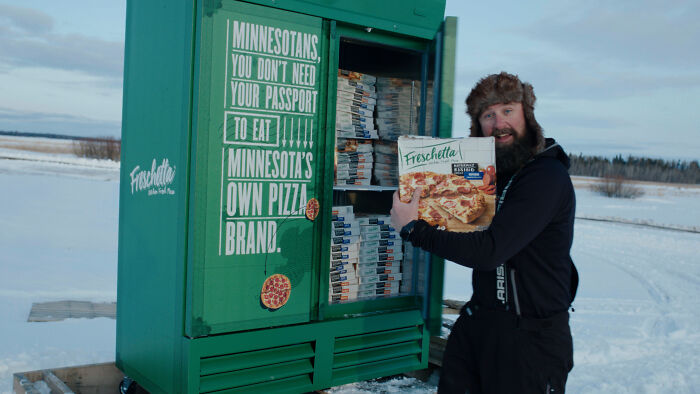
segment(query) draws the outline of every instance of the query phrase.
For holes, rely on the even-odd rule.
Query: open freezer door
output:
[[[455,75],[456,41],[457,17],[447,17],[438,31],[431,45],[431,51],[428,68],[433,73],[427,77],[433,80],[423,84],[424,88],[422,94],[427,105],[422,114],[422,122],[425,126],[425,134],[441,138],[447,138],[452,137],[452,123]],[[444,260],[431,254],[424,253],[425,263],[423,295],[426,301],[423,305],[423,316],[426,321],[432,335],[439,335],[441,327],[441,320],[444,268]]]

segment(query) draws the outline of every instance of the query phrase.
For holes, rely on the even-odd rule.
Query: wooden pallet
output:
[[[95,394],[114,394],[119,392],[119,385],[124,377],[123,373],[112,363],[104,363],[79,366],[17,373],[13,374],[13,389],[16,394],[39,394],[40,382],[45,382],[50,389],[52,394],[67,394],[72,393]]]
[[[33,303],[27,322],[44,322],[59,321],[70,318],[89,318],[104,317],[116,319],[116,302],[104,303],[95,303],[87,301],[75,301],[68,300],[64,301],[58,301],[37,303]]]

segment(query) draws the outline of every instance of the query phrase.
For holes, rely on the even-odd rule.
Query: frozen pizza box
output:
[[[344,287],[334,286],[330,288],[331,295],[332,294],[358,294],[357,285],[355,285],[351,287]]]
[[[387,239],[398,239],[398,233],[394,231],[381,231],[383,232],[369,233],[360,233],[361,239],[364,241],[380,240]]]
[[[369,104],[365,102],[360,101],[351,99],[349,99],[345,96],[343,97],[337,97],[336,104],[336,110],[339,108],[354,110],[352,109],[363,109],[367,110],[372,111],[376,108],[376,104]]]
[[[377,225],[390,224],[390,220],[391,220],[390,216],[386,215],[380,216],[357,216],[356,221],[361,225]]]
[[[378,139],[378,134],[376,130],[366,130],[360,127],[356,128],[345,129],[342,127],[336,128],[336,136],[344,138],[357,138],[374,139]]]
[[[399,293],[398,289],[392,288],[385,288],[383,289],[365,290],[357,292],[357,298],[367,298],[379,296],[390,295],[395,295]]]
[[[356,263],[352,263],[339,265],[337,263],[341,260],[337,260],[332,262],[330,268],[330,275],[332,276],[336,275],[347,276],[351,279],[354,279],[356,276]]]
[[[354,213],[353,209],[354,209],[352,205],[346,205],[342,206],[333,206],[332,209],[332,214],[334,215],[338,215],[339,217],[352,218],[348,220],[354,220]]]
[[[360,258],[359,257],[358,251],[347,251],[345,252],[332,252],[331,255],[331,260],[347,260],[356,258]]]
[[[363,94],[362,92],[352,92],[341,89],[337,91],[337,98],[347,101],[352,101],[358,103],[363,103],[368,104],[373,106],[376,105],[376,92],[374,95],[375,97],[371,97],[367,94]]]
[[[333,221],[332,224],[332,228],[335,229],[345,229],[357,231],[361,231],[361,228],[358,221]]]
[[[359,275],[357,279],[359,284],[370,283],[382,282],[391,281],[398,281],[402,279],[402,273],[398,273],[396,274],[384,274],[378,275],[360,276]]]
[[[369,186],[371,183],[371,179],[365,178],[352,178],[350,179],[337,179],[335,184],[339,186],[345,186],[349,185],[360,186]]]
[[[342,280],[355,281],[357,276],[356,272],[352,265],[345,265],[347,266],[335,267],[331,267],[331,270],[329,274],[331,278],[335,278],[346,277]]]
[[[353,236],[333,236],[331,237],[332,245],[337,245],[348,244],[357,243],[360,241],[360,237],[355,235],[351,235]]]
[[[375,253],[373,254],[360,254],[358,258],[359,263],[384,262],[391,261],[399,261],[403,260],[403,253]]]
[[[374,147],[371,140],[364,140],[350,139],[338,138],[336,142],[336,148],[338,152],[356,152],[360,153],[367,152],[374,152]]]
[[[335,274],[331,274],[330,277],[330,281],[331,283],[335,282],[352,281],[357,280],[355,275],[354,274],[350,275],[346,274],[341,274],[337,273]]]
[[[343,171],[339,170],[336,173],[336,179],[351,179],[355,178],[362,179],[370,179],[372,175],[372,170],[356,170],[352,169]]]
[[[403,272],[401,268],[401,261],[377,261],[373,262],[361,262],[357,264],[356,272],[363,269],[368,269],[372,267],[377,268],[392,267],[399,271],[395,272]]]
[[[337,164],[337,171],[341,171],[360,170],[372,171],[373,166],[373,162],[364,163],[354,162],[356,163],[350,162],[346,163],[341,163]]]
[[[341,270],[345,269],[346,270],[355,269],[356,264],[359,263],[359,259],[355,258],[354,259],[340,260],[342,259],[336,260],[330,260],[330,271]]]
[[[333,304],[338,303],[353,301],[357,299],[357,295],[356,293],[350,294],[346,293],[343,293],[339,294],[330,294],[329,297],[329,302]]]
[[[360,230],[363,233],[368,232],[396,231],[395,227],[394,229],[390,224],[362,224],[360,226]]]
[[[338,85],[339,89],[346,90],[360,89],[369,92],[376,92],[376,87],[373,85],[345,78],[339,77],[338,80]]]
[[[402,241],[399,237],[399,239],[391,239],[371,240],[372,241],[365,240],[360,241],[360,249],[369,248],[389,247],[400,248],[402,247]]]
[[[385,281],[387,282],[382,282],[366,283],[357,285],[358,287],[358,291],[370,290],[379,289],[394,289],[398,290],[400,287],[400,281]]]
[[[332,253],[343,252],[359,252],[360,248],[360,244],[359,243],[355,243],[353,244],[348,244],[332,245],[331,247],[331,251]]]
[[[332,231],[332,236],[348,236],[359,235],[360,233],[359,229],[353,228],[333,228]]]
[[[355,71],[350,70],[338,69],[338,77],[345,78],[358,81],[370,85],[376,85],[378,77],[372,75]]]
[[[341,258],[334,258],[332,257],[336,254],[332,254],[331,257],[330,261],[331,267],[337,266],[339,265],[354,264],[359,262],[359,258],[357,257]]]
[[[359,254],[361,256],[373,255],[378,254],[391,254],[393,255],[402,254],[402,246],[377,246],[379,247],[368,248],[364,248],[360,249]]]
[[[381,267],[371,266],[367,267],[363,266],[358,266],[356,273],[358,278],[369,276],[381,275],[386,274],[396,274],[400,273],[400,267]]]
[[[401,247],[378,247],[376,248],[363,248],[359,249],[359,256],[378,256],[383,254],[390,255],[395,257],[402,254],[402,250]]]
[[[398,139],[399,175],[399,197],[404,202],[410,202],[416,188],[420,187],[419,217],[432,225],[452,231],[466,232],[487,228],[495,214],[496,184],[495,151],[494,137],[442,138],[403,136]]]

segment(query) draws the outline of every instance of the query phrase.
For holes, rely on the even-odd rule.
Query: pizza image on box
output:
[[[421,188],[418,212],[419,218],[433,226],[452,231],[470,231],[482,229],[489,225],[495,211],[495,182],[496,178],[494,141],[492,137],[443,139],[420,137],[400,137],[399,142],[399,197],[402,202],[410,202],[416,189]]]
[[[289,299],[291,291],[291,282],[287,276],[280,274],[273,274],[265,280],[262,286],[260,299],[264,306],[270,309],[275,310],[285,305]]]

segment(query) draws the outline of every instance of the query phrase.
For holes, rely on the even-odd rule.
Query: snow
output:
[[[588,189],[594,179],[576,179],[577,217],[572,254],[580,273],[581,283],[571,319],[575,350],[575,366],[569,377],[567,388],[571,393],[697,393],[700,386],[700,297],[700,233],[628,224],[587,220],[586,217],[654,224],[692,229],[700,226],[700,187],[643,184],[646,195],[634,200],[604,198]],[[46,323],[26,323],[32,302],[67,300],[116,301],[118,190],[118,163],[77,158],[64,154],[38,153],[16,150],[0,146],[0,229],[0,393],[11,392],[13,373],[41,369],[114,361],[115,321],[107,318],[69,320]],[[388,392],[430,393],[435,391],[435,376],[426,383],[410,378],[395,378],[349,384],[333,389],[334,393],[365,393]],[[470,297],[470,270],[449,262],[446,267],[445,298],[464,300]],[[455,316],[445,316],[445,320],[454,320]]]

